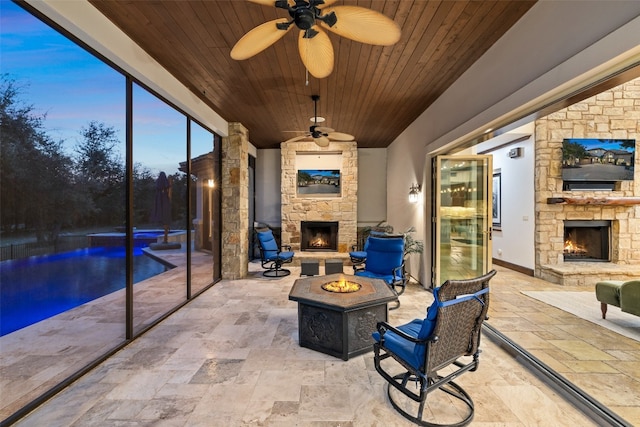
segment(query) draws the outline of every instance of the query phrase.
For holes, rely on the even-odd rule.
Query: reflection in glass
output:
[[[488,267],[489,224],[488,219],[488,171],[489,165],[485,155],[474,158],[452,157],[440,156],[438,160],[438,196],[439,254],[436,283],[442,283],[449,279],[460,279],[476,277],[482,275]]]
[[[214,232],[214,210],[216,206],[215,194],[219,189],[219,183],[216,187],[214,168],[214,134],[205,129],[195,122],[191,121],[191,181],[192,185],[191,196],[191,220],[193,245],[191,279],[192,294],[195,294],[213,281],[213,254]]]
[[[2,55],[2,74],[0,78],[0,161],[1,224],[0,245],[0,344],[3,372],[0,393],[0,413],[9,415],[125,340],[125,261],[123,239],[103,239],[95,236],[117,236],[125,222],[125,171],[124,167],[125,77],[12,2],[2,1],[1,5],[0,48]],[[140,270],[144,274],[155,274],[154,267],[165,268],[154,261]]]
[[[140,86],[134,84],[133,91],[133,217],[134,237],[144,235],[150,237],[148,242],[134,240],[145,255],[156,259],[170,267],[168,271],[135,285],[133,292],[134,334],[186,299],[186,200],[187,178],[185,173],[180,170],[180,163],[185,161],[186,145],[186,117],[182,114]]]

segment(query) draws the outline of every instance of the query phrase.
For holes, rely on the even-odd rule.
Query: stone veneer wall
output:
[[[547,280],[556,281],[548,275],[549,267],[572,264],[580,264],[580,268],[589,268],[583,263],[563,263],[564,233],[564,220],[612,220],[612,237],[611,262],[618,265],[640,265],[640,205],[546,204],[547,199],[553,197],[640,197],[640,175],[638,171],[638,155],[635,159],[635,180],[617,183],[614,191],[563,191],[561,174],[562,142],[564,138],[603,138],[640,139],[640,79],[636,79],[561,110],[536,121],[535,128],[535,190],[536,213],[536,276]],[[564,284],[592,284],[587,280],[579,279]],[[591,262],[594,272],[606,266]]]
[[[319,147],[313,142],[285,142],[281,144],[281,212],[282,222],[281,243],[291,245],[293,252],[300,252],[300,221],[338,221],[339,225],[338,236],[338,252],[347,253],[356,242],[357,232],[357,190],[358,186],[357,177],[357,142],[338,142],[332,141],[328,147],[324,148]],[[323,198],[297,197],[296,172],[296,153],[316,153],[320,154],[325,153],[341,153],[342,157],[341,178],[341,197],[329,198]]]
[[[222,138],[222,263],[221,270],[223,279],[238,279],[245,278],[248,274],[248,233],[249,227],[248,220],[249,216],[248,207],[249,186],[248,163],[248,149],[249,145],[248,130],[239,123],[229,123],[229,136]]]

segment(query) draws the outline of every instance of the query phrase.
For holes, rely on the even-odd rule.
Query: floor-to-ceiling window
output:
[[[215,166],[220,146],[216,141],[215,135],[192,120],[190,124],[191,156],[191,195],[190,214],[191,228],[193,232],[193,249],[192,258],[213,259],[214,255],[216,222],[218,205],[218,199],[217,195],[220,191],[220,180],[216,172]],[[214,279],[214,269],[213,263],[201,262],[191,270],[191,290],[194,294],[200,291]]]
[[[212,153],[217,136],[125,74],[13,2],[0,2],[2,69],[0,77],[0,316],[0,365],[2,370],[0,420],[10,419],[68,381],[187,300],[191,278],[198,277],[192,295],[213,284],[219,252],[198,247],[188,194],[197,194],[198,180],[189,175],[189,153]],[[219,222],[209,222],[210,247],[219,247]],[[214,208],[219,206],[219,193],[211,189],[206,203]],[[212,161],[211,179],[217,177]]]
[[[186,160],[187,117],[139,85],[134,83],[132,92],[133,164],[133,251],[143,250],[148,256],[165,263],[167,271],[162,274],[138,284],[134,287],[133,300],[134,333],[140,331],[186,298],[187,273],[186,268],[187,192],[188,175],[180,170],[180,164]],[[142,271],[134,265],[134,277]]]

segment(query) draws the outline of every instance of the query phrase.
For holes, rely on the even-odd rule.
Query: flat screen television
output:
[[[297,192],[299,196],[330,197],[336,197],[341,195],[341,174],[340,170],[334,170],[302,169],[297,171]]]
[[[574,138],[563,140],[562,153],[562,178],[565,183],[575,183],[579,189],[580,183],[614,183],[620,181],[634,180],[634,170],[636,139],[584,139]]]

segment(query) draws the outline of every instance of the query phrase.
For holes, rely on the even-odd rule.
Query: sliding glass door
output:
[[[492,156],[437,156],[434,160],[435,179],[434,184],[434,237],[433,284],[440,284],[449,279],[459,279],[476,277],[488,271],[491,267],[492,169]]]

